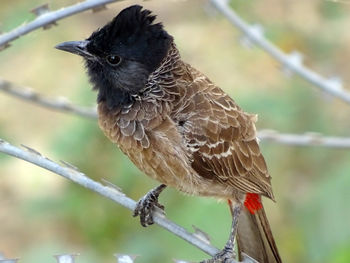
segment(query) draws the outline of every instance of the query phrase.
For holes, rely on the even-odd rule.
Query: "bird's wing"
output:
[[[243,192],[256,193],[264,195],[273,199],[270,178],[264,158],[261,153],[256,137],[256,133],[255,124],[257,117],[253,115],[243,112],[235,102],[224,92],[213,84],[209,79],[199,72],[192,68],[189,69],[194,79],[187,87],[187,93],[192,95],[187,97],[178,110],[177,115],[179,120],[184,119],[179,124],[180,131],[183,135],[188,149],[192,155],[192,166],[201,176],[230,185]]]

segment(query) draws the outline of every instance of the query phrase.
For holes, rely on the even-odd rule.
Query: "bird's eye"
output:
[[[107,62],[111,65],[114,66],[118,65],[121,61],[121,58],[119,56],[115,55],[108,55],[106,58]]]

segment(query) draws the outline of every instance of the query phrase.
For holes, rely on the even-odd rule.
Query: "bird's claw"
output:
[[[217,253],[213,258],[202,261],[199,263],[231,263],[235,261],[232,261],[236,258],[236,254],[233,249],[232,247],[225,246],[224,249]]]
[[[140,216],[140,222],[142,226],[146,227],[150,225],[154,224],[153,217],[153,211],[154,213],[156,207],[164,211],[164,206],[159,203],[158,201],[158,197],[160,192],[158,188],[156,188],[148,193],[137,202],[136,207],[133,214],[134,217],[139,216]]]

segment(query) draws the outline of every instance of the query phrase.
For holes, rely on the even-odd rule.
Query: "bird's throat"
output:
[[[97,103],[99,103],[104,102],[109,110],[124,106],[129,105],[132,103],[132,97],[130,93],[124,90],[115,88],[107,87],[99,87],[98,90]]]

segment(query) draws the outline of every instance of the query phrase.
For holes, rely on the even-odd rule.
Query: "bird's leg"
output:
[[[230,235],[228,240],[225,246],[225,248],[228,247],[232,249],[230,250],[233,250],[235,239],[237,231],[238,221],[241,211],[242,205],[240,202],[236,202],[234,205],[231,200],[228,200],[228,202],[230,209],[232,217],[232,223]]]
[[[232,224],[229,238],[224,248],[219,252],[212,258],[208,260],[205,260],[199,263],[229,263],[233,261],[234,258],[235,260],[236,254],[234,248],[235,239],[237,231],[238,221],[240,214],[241,210],[241,206],[242,206],[240,202],[236,202],[235,204],[232,204],[231,200],[228,200],[232,216]]]
[[[166,184],[162,184],[157,187],[148,192],[148,193],[137,202],[136,207],[134,211],[133,216],[140,216],[140,222],[142,226],[146,227],[153,224],[154,223],[153,218],[153,214],[155,207],[157,207],[164,211],[164,206],[160,204],[159,205],[158,198],[160,193],[166,188]]]

